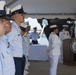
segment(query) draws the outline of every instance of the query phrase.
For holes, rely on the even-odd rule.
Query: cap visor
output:
[[[7,16],[4,18],[7,20],[15,20]]]
[[[25,12],[23,12],[23,14],[28,14]]]

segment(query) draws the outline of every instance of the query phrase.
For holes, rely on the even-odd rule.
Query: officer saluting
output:
[[[15,67],[13,57],[11,51],[9,47],[9,45],[7,41],[8,41],[5,35],[4,36],[5,32],[5,26],[7,25],[6,20],[7,19],[9,19],[9,17],[6,17],[6,13],[3,8],[5,7],[3,6],[7,3],[4,1],[0,1],[1,8],[0,9],[0,75],[14,75],[15,73]]]
[[[3,37],[4,33],[4,26],[3,28],[4,25],[2,21],[3,19],[1,19],[2,17],[3,18],[3,13],[2,15],[3,8],[5,4],[5,2],[4,1],[0,1],[0,6],[2,4],[2,8],[1,6],[0,11],[0,39],[2,35]],[[0,40],[0,75],[3,75],[2,64],[2,56],[1,51],[2,47],[1,49],[1,44],[2,44]],[[2,2],[3,2],[4,3],[2,3]]]
[[[23,7],[20,5],[17,6],[11,10],[12,14],[12,18],[15,20],[12,22],[12,28],[11,32],[7,35],[9,43],[10,43],[10,47],[12,51],[15,63],[15,67],[16,71],[15,75],[22,75],[22,65],[23,51],[22,44],[22,40],[20,32],[21,32],[20,27],[21,23],[25,22],[24,21],[24,17],[25,18],[24,14],[27,14],[23,11]]]

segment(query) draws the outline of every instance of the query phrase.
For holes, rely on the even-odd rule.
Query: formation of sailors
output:
[[[31,26],[26,26],[25,24],[26,28],[24,27],[22,28],[25,28],[26,34],[24,35],[22,35],[22,29],[20,27],[22,22],[23,24],[26,12],[24,12],[22,5],[19,5],[15,7],[12,9],[11,10],[11,14],[9,9],[9,11],[8,15],[7,12],[6,8],[8,9],[7,5],[6,7],[6,2],[4,1],[0,1],[1,8],[0,9],[0,75],[23,75],[24,73],[24,68],[26,63],[25,62],[26,59],[25,56],[27,57],[27,62],[28,60],[28,55],[29,51],[28,53],[30,46],[29,41],[28,41],[29,39],[28,33],[30,29],[28,28]],[[25,45],[26,47],[25,46],[26,50],[26,54],[23,54],[23,52],[24,48],[22,42],[23,44],[22,38],[25,36],[28,38],[28,40],[25,41],[28,42],[28,45],[27,44]]]
[[[34,44],[38,44],[38,43],[37,39],[40,38],[39,34],[36,32],[37,30],[36,26],[34,29],[34,32],[31,33],[29,37],[29,35],[30,25],[26,25],[24,22],[25,17],[26,13],[25,11],[24,13],[23,6],[21,5],[19,5],[15,7],[12,10],[11,8],[11,13],[9,8],[9,13],[7,13],[7,10],[3,8],[6,4],[6,2],[4,1],[0,1],[1,8],[0,9],[0,75],[23,75],[24,73],[25,66],[26,64],[26,69],[27,69],[29,64],[28,59],[30,47],[30,38],[32,39],[32,43]],[[67,30],[68,25],[67,27],[67,25],[63,25],[64,29],[59,33],[59,37],[57,34],[58,34],[58,29],[57,25],[51,25],[50,28],[52,31],[50,34],[49,39],[49,46],[48,48],[50,64],[50,75],[56,75],[57,69],[58,61],[60,54],[63,55],[63,54],[60,53],[60,52],[62,48],[62,43],[61,43],[64,39],[71,38],[69,32]],[[63,56],[62,56],[61,60],[63,63]],[[12,19],[12,23],[11,21]]]

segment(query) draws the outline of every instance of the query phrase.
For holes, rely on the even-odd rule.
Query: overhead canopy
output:
[[[76,13],[76,0],[5,0],[10,7],[11,8],[12,8],[17,5],[19,4],[23,5],[24,9],[27,13],[48,13],[46,14],[50,13],[54,13],[52,14],[57,13],[64,13],[62,14],[67,13]]]

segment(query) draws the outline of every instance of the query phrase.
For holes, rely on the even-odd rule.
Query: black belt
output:
[[[16,59],[22,59],[22,57],[13,57]]]

